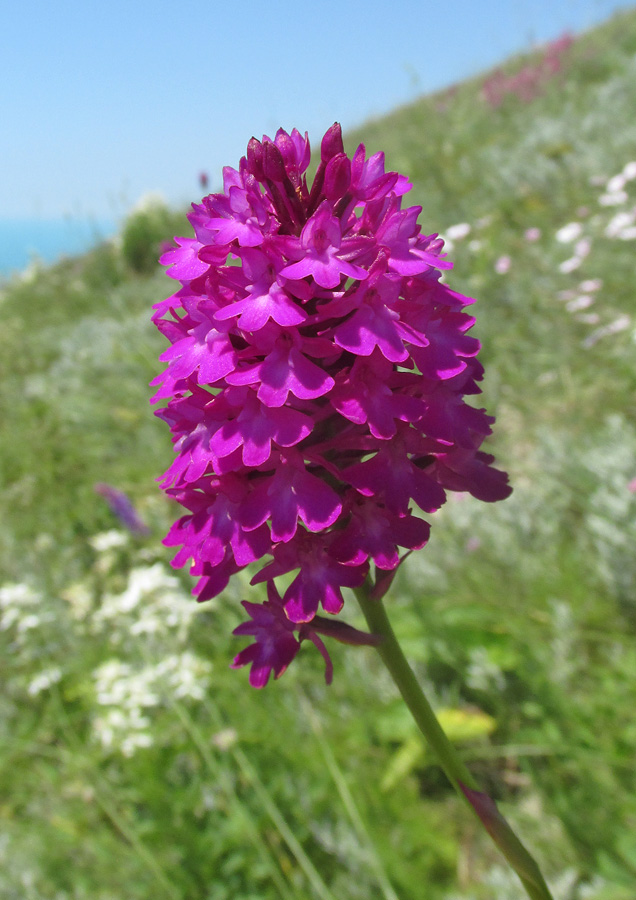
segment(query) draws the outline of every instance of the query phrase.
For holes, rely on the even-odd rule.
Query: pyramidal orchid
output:
[[[506,476],[492,467],[492,457],[479,449],[494,420],[467,402],[482,376],[478,341],[468,333],[475,319],[464,310],[472,301],[444,285],[439,276],[450,267],[437,234],[423,234],[417,220],[422,207],[401,205],[411,186],[404,176],[385,171],[382,152],[369,157],[361,144],[350,159],[345,153],[339,124],[323,136],[318,167],[311,188],[305,175],[310,159],[309,141],[296,130],[250,141],[238,169],[224,168],[222,192],[206,196],[188,215],[196,237],[179,239],[161,258],[180,289],[155,307],[154,322],[171,344],[161,357],[168,367],[156,380],[156,401],[169,401],[157,413],[171,428],[177,457],[162,478],[162,487],[186,509],[164,542],[181,548],[173,561],[178,567],[190,561],[199,601],[217,596],[237,571],[264,559],[265,563],[252,582],[267,582],[269,598],[265,605],[243,604],[251,620],[236,631],[253,636],[256,644],[236,656],[235,667],[251,663],[250,683],[259,688],[283,672],[305,637],[314,640],[325,624],[320,612],[335,616],[343,606],[342,588],[362,586],[371,567],[384,572],[398,568],[401,550],[419,549],[428,541],[429,527],[419,513],[431,514],[444,503],[447,491],[467,491],[488,502],[509,494]],[[280,575],[297,574],[280,597],[275,583]]]
[[[163,542],[178,549],[172,565],[190,564],[200,602],[218,595],[239,570],[261,563],[251,583],[266,583],[266,601],[242,601],[248,618],[234,632],[252,640],[235,658],[232,667],[250,666],[249,682],[258,689],[284,673],[305,640],[311,641],[325,659],[327,682],[331,681],[332,666],[323,636],[351,644],[374,644],[418,725],[457,792],[484,825],[533,900],[551,900],[539,868],[490,799],[482,793],[445,736],[392,631],[382,600],[404,558],[427,543],[430,526],[424,517],[441,508],[448,491],[468,492],[489,503],[510,495],[506,474],[493,467],[493,457],[479,448],[491,431],[492,417],[465,400],[479,393],[483,370],[477,356],[481,344],[469,333],[475,319],[465,310],[473,301],[444,284],[441,273],[451,268],[437,233],[423,233],[418,222],[422,207],[401,205],[411,186],[403,175],[385,171],[383,153],[368,156],[361,144],[350,159],[345,153],[338,123],[324,134],[313,184],[307,184],[310,142],[296,130],[251,140],[238,168],[223,170],[223,191],[206,196],[188,215],[195,238],[181,238],[160,258],[180,288],[155,307],[154,321],[169,343],[154,400],[166,403],[156,412],[171,428],[176,457],[161,479],[163,490],[186,509]],[[344,587],[354,590],[371,632],[363,632],[335,618],[344,606]]]

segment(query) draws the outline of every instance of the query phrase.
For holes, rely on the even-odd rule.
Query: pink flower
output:
[[[511,257],[505,255],[498,258],[495,263],[494,269],[497,274],[506,274],[510,270],[511,264]]]
[[[547,44],[542,54],[535,63],[526,65],[518,72],[507,76],[503,71],[497,70],[485,80],[482,87],[484,98],[491,107],[496,108],[501,105],[506,95],[511,94],[526,102],[530,102],[540,95],[545,84],[560,73],[562,69],[562,58],[567,52],[574,40],[570,35],[566,34],[560,38]]]
[[[215,597],[244,566],[265,561],[251,582],[267,584],[267,602],[243,604],[250,618],[234,632],[256,640],[235,658],[233,666],[251,665],[250,683],[259,688],[285,671],[305,638],[311,640],[325,658],[329,680],[332,667],[319,633],[354,644],[369,639],[342,623],[326,622],[318,611],[335,616],[344,604],[343,588],[360,586],[372,564],[388,585],[403,555],[426,544],[430,527],[413,509],[431,514],[445,502],[446,491],[468,491],[489,502],[509,495],[506,476],[492,467],[492,458],[479,450],[494,420],[463,399],[480,391],[479,341],[467,334],[475,320],[463,310],[473,302],[440,282],[441,271],[450,267],[437,234],[421,234],[420,207],[401,207],[410,185],[404,176],[385,171],[382,153],[367,158],[363,144],[348,159],[337,123],[324,136],[313,186],[306,184],[310,142],[297,131],[251,140],[237,170],[225,168],[223,192],[207,196],[189,215],[196,237],[181,240],[161,258],[180,286],[174,295],[156,305],[153,320],[169,343],[154,399],[168,402],[156,412],[171,428],[176,456],[161,480],[163,489],[186,509],[163,542],[180,548],[172,564],[190,564],[199,601]],[[285,578],[286,589],[279,594],[277,579]]]

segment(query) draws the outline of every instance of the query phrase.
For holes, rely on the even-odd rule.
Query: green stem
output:
[[[376,647],[420,730],[436,756],[438,762],[460,797],[466,802],[484,826],[494,842],[519,877],[530,900],[552,900],[552,896],[536,862],[498,811],[493,801],[486,795],[480,792],[474,779],[447,738],[404,655],[391,626],[381,599],[371,596],[371,585],[368,581],[354,591],[371,632],[383,638]]]

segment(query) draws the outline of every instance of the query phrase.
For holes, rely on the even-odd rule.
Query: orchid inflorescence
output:
[[[367,155],[361,144],[350,159],[344,152],[340,126],[335,123],[322,138],[320,160],[311,188],[306,181],[311,145],[297,130],[251,140],[237,170],[223,170],[223,192],[210,194],[188,214],[196,237],[180,239],[161,259],[181,286],[175,294],[155,306],[154,322],[171,345],[160,357],[168,364],[153,401],[169,401],[157,413],[171,428],[177,456],[161,480],[164,491],[188,510],[172,527],[164,543],[181,547],[172,564],[180,567],[190,560],[200,602],[218,595],[236,572],[264,557],[272,557],[251,581],[268,585],[265,603],[242,602],[250,618],[234,631],[256,639],[233,660],[235,668],[251,663],[250,683],[257,688],[283,673],[305,639],[313,641],[326,659],[328,681],[332,667],[320,634],[355,643],[357,631],[316,613],[338,614],[343,605],[342,587],[360,587],[374,563],[378,593],[401,563],[398,547],[411,552],[427,543],[430,527],[411,507],[431,514],[444,503],[446,490],[466,492],[489,502],[509,495],[506,475],[492,467],[493,457],[478,449],[491,430],[492,417],[465,402],[465,396],[476,394],[484,371],[476,356],[481,344],[467,333],[475,320],[463,310],[472,301],[441,282],[441,272],[450,268],[437,234],[423,235],[417,222],[422,207],[402,208],[402,197],[412,188],[404,176],[384,171],[384,154]],[[286,590],[279,592],[275,579],[297,571]]]

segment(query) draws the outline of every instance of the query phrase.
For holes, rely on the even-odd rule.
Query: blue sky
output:
[[[284,127],[308,131],[315,147],[325,129],[337,119],[345,130],[400,104],[492,66],[511,54],[569,31],[581,31],[634,3],[591,0],[448,0],[438,3],[409,0],[376,1],[328,0],[306,4],[299,0],[223,2],[184,0],[93,0],[23,1],[11,4],[6,0],[0,33],[0,218],[33,217],[118,218],[145,193],[159,190],[172,204],[199,200],[198,172],[207,171],[216,187],[223,164],[236,165],[249,138]]]

